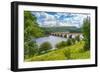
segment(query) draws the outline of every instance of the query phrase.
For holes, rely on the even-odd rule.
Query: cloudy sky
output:
[[[82,26],[84,18],[87,18],[85,17],[89,16],[89,14],[85,14],[73,13],[69,13],[65,12],[67,13],[63,12],[35,12],[33,11],[31,12],[33,16],[34,14],[37,18],[37,21],[39,25],[39,26],[44,27],[48,27],[61,26],[74,26],[78,27]]]

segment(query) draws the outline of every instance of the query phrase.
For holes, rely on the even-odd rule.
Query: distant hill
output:
[[[81,28],[78,28],[74,26],[62,26],[58,27],[40,27],[43,29],[48,32],[81,32]]]

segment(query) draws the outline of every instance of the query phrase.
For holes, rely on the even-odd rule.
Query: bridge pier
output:
[[[82,41],[83,37],[82,33],[74,33],[62,32],[54,32],[56,33],[51,33],[51,35],[56,36],[67,38],[74,38],[79,35],[79,36]]]

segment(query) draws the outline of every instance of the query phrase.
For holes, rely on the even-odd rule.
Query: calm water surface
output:
[[[42,43],[47,42],[51,43],[51,44],[53,48],[54,49],[55,49],[55,45],[60,42],[62,41],[66,41],[68,39],[66,38],[54,36],[47,36],[49,37],[44,37],[38,38],[37,37],[36,42],[38,45],[39,47]]]

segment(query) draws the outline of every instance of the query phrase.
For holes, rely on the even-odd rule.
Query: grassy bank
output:
[[[59,49],[53,50],[49,52],[38,56],[34,56],[29,59],[24,60],[26,61],[46,61],[59,60],[66,60],[79,59],[86,59],[90,58],[90,51],[85,51],[83,50],[84,42],[85,41],[81,41],[79,42],[74,45],[73,45]]]

